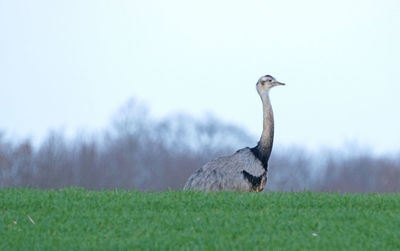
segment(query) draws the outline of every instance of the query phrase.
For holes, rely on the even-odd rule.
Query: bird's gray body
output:
[[[217,190],[248,191],[254,191],[258,192],[263,190],[266,184],[267,178],[267,171],[268,161],[272,150],[274,131],[274,120],[273,113],[269,97],[269,90],[274,86],[285,84],[276,81],[271,75],[266,75],[259,79],[256,86],[262,101],[263,107],[263,132],[257,146],[253,148],[243,148],[232,155],[218,158],[209,162],[194,172],[189,178],[184,187],[186,189],[210,191]]]
[[[249,191],[262,191],[266,183],[266,170],[259,159],[254,154],[251,149],[247,147],[239,150],[232,155],[218,158],[209,162],[201,168],[200,168],[190,176],[184,188],[185,189],[206,190],[204,191],[217,190]]]

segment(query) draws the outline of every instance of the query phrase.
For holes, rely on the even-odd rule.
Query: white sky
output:
[[[66,0],[62,1],[0,0],[0,128],[10,134],[22,137],[29,136],[39,140],[51,128],[63,128],[71,132],[83,127],[90,130],[107,126],[113,113],[131,96],[146,102],[156,117],[181,111],[198,116],[210,112],[223,119],[241,125],[256,135],[261,134],[262,124],[261,104],[255,90],[255,83],[261,75],[270,74],[288,85],[273,90],[271,94],[275,115],[276,131],[275,143],[284,145],[297,144],[312,148],[345,146],[348,141],[356,141],[378,152],[391,152],[400,150],[400,79],[400,4],[399,0],[377,1],[320,1],[316,0],[298,1],[279,0],[275,1],[194,1],[158,0],[134,1]]]

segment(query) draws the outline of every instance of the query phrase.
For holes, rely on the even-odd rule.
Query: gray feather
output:
[[[254,189],[251,183],[244,178],[243,171],[245,171],[254,176],[262,176],[265,172],[260,160],[256,158],[249,148],[244,148],[229,156],[221,157],[211,161],[199,169],[190,176],[184,188],[185,190],[189,189],[210,191],[211,190],[222,190],[245,191],[253,191]]]

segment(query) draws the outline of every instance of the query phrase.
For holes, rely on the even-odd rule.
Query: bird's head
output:
[[[285,84],[278,81],[273,77],[270,75],[267,75],[260,77],[256,85],[257,90],[260,96],[263,97],[263,96],[268,94],[270,89],[273,87],[278,86],[285,85]]]

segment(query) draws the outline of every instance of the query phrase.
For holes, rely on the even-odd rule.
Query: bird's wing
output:
[[[245,148],[239,150],[232,155],[218,158],[209,162],[195,172],[188,180],[185,186],[185,190],[191,188],[203,190],[223,190],[227,189],[232,190],[240,190],[244,191],[251,190],[252,182],[253,179],[248,177],[258,177],[265,176],[265,173],[260,161],[254,156],[249,148]]]

